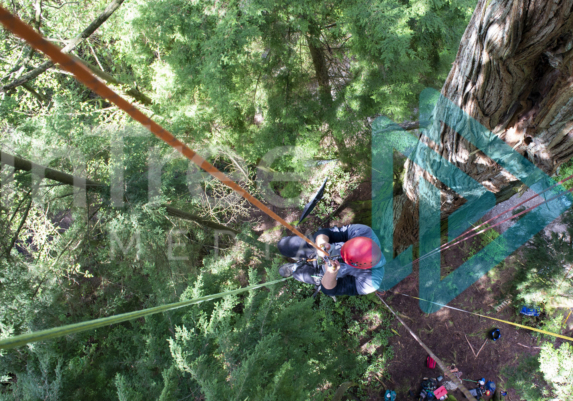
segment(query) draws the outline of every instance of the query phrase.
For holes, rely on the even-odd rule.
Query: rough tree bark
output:
[[[469,25],[462,38],[456,60],[440,93],[494,133],[547,174],[552,175],[559,165],[569,160],[573,155],[573,0],[479,0]],[[500,195],[518,181],[450,128],[442,124],[434,138],[441,138],[437,143],[422,139],[445,159],[482,184],[486,189]],[[412,206],[418,203],[417,181],[421,175],[442,190],[442,217],[446,218],[465,201],[413,164],[408,161],[404,189]],[[403,231],[417,230],[417,225],[407,224]]]

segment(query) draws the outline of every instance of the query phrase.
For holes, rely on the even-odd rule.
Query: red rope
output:
[[[517,208],[535,198],[539,196],[545,192],[573,178],[573,175],[571,175],[564,179],[527,199],[516,205],[492,217],[491,218],[475,227],[470,228],[460,235],[447,243],[442,245],[441,248],[443,248],[450,243],[457,240],[466,235],[472,233],[470,232],[475,231],[481,227],[503,215]]]
[[[440,247],[433,250],[412,262],[412,264],[417,261],[425,260],[424,259],[442,251],[476,236],[493,228],[507,221],[520,216],[542,205],[547,203],[568,193],[573,191],[573,187],[572,189],[562,192],[547,200],[522,211],[490,226],[482,230],[464,238],[454,243],[455,239],[448,243],[444,244],[445,246]],[[500,214],[500,215],[504,214],[508,212],[513,209],[510,209]],[[534,197],[530,198],[533,199]],[[523,204],[524,202],[520,203]]]

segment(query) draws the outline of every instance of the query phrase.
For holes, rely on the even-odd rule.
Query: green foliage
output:
[[[465,262],[470,259],[483,248],[491,243],[501,235],[495,230],[490,228],[490,224],[485,224],[478,229],[478,232],[486,229],[486,231],[473,238],[469,239],[470,240],[464,242],[464,247],[466,256],[464,258]],[[493,248],[492,253],[492,258],[498,253],[503,253],[505,248],[505,241],[500,242],[499,239]],[[473,242],[472,246],[469,244]]]
[[[367,358],[349,351],[358,346],[358,338],[366,336],[366,330],[362,331],[362,325],[352,319],[352,314],[364,312],[372,307],[370,301],[344,297],[343,302],[334,304],[328,297],[322,297],[317,308],[312,298],[301,298],[291,291],[301,284],[290,283],[291,290],[270,287],[269,291],[252,291],[245,298],[231,297],[220,302],[209,312],[199,309],[190,309],[183,318],[184,324],[176,328],[175,338],[169,341],[175,365],[181,372],[188,372],[208,399],[323,399],[317,389],[324,386],[335,388],[341,383],[341,377],[355,380],[382,369],[392,354],[388,353],[379,359],[375,357],[372,365],[368,365]],[[388,331],[383,331],[375,335],[374,341],[378,347],[387,345]],[[252,270],[249,277],[251,283],[258,281],[256,273]],[[271,280],[276,273],[275,269],[266,271]],[[189,293],[194,297],[202,293],[196,288]]]
[[[540,365],[540,369],[543,374],[546,381],[550,384],[552,392],[552,397],[565,399],[573,393],[573,348],[570,343],[564,342],[560,347],[556,349],[550,344],[545,344],[543,347],[539,357]]]
[[[563,164],[559,167],[554,179],[557,182],[565,179],[572,175],[573,175],[573,160],[569,160],[569,161]],[[566,189],[570,189],[573,188],[573,180],[569,180],[560,185]]]
[[[32,346],[31,353],[37,357],[29,362],[25,373],[20,374],[16,383],[13,387],[13,394],[14,399],[18,399],[35,400],[40,399],[53,401],[60,400],[62,396],[62,382],[63,374],[62,369],[63,361],[54,351],[46,347]]]
[[[319,142],[328,136],[338,140],[336,147],[346,163],[349,156],[339,145],[342,138],[353,138],[352,165],[356,166],[369,157],[367,116],[384,114],[396,119],[410,118],[419,92],[426,86],[440,86],[447,73],[475,2],[469,1],[427,3],[423,1],[400,2],[386,1],[371,3],[348,1],[329,5],[299,0],[276,3],[263,0],[251,2],[219,2],[212,5],[173,0],[132,2],[126,6],[124,29],[116,46],[123,60],[132,65],[140,82],[150,82],[162,115],[172,115],[174,132],[187,135],[190,126],[193,141],[206,140],[233,146],[248,162],[254,162],[274,146],[297,145],[314,154],[328,155],[329,149],[319,149]],[[317,73],[307,44],[318,39],[321,54],[338,74],[329,79],[337,95],[326,103],[315,95],[309,83]],[[148,26],[162,26],[150,32]],[[263,120],[255,124],[255,117]]]
[[[531,401],[543,401],[555,399],[568,399],[573,390],[573,348],[569,343],[565,342],[557,348],[550,344],[544,344],[539,355],[528,357],[522,360],[517,369],[512,369],[506,368],[503,374],[509,377],[507,384],[509,388],[514,388],[522,398]]]
[[[302,178],[294,182],[272,181],[273,190],[300,207],[307,193],[313,193],[326,175],[330,178],[324,201],[315,210],[320,217],[331,213],[334,196],[345,198],[369,173],[371,117],[383,114],[395,120],[416,119],[417,95],[425,86],[440,87],[454,59],[456,48],[476,1],[441,1],[312,2],[307,0],[247,1],[132,0],[124,2],[106,23],[73,51],[75,55],[127,85],[113,85],[123,95],[130,86],[152,98],[153,103],[139,107],[258,197],[263,191],[257,167],[270,150],[289,145],[266,168],[273,173],[296,173]],[[162,204],[237,228],[251,219],[252,211],[225,187],[199,173],[106,100],[95,95],[55,66],[24,85],[0,94],[1,150],[67,173],[111,185],[123,173],[124,206],[115,205],[108,187],[88,191],[85,206],[77,206],[71,186],[2,167],[2,202],[0,216],[0,337],[5,337],[116,314],[239,287],[246,276],[271,278],[263,254],[222,236],[216,253],[213,232],[195,223],[169,216]],[[1,398],[10,399],[174,399],[212,397],[319,399],[331,396],[342,382],[352,380],[360,385],[347,391],[366,398],[371,375],[383,373],[393,353],[388,346],[389,318],[367,297],[309,300],[311,288],[292,282],[283,287],[142,319],[0,353]],[[60,46],[87,27],[110,2],[102,0],[58,1],[13,0],[6,7]],[[5,30],[1,30],[0,86],[9,84],[45,61],[45,57]],[[154,156],[161,164],[161,185],[150,195],[149,175]],[[319,171],[308,160],[337,159]],[[329,79],[320,81],[319,59],[324,61]],[[369,345],[355,353],[362,340]]]
[[[513,284],[515,296],[518,305],[526,305],[540,308],[542,312],[541,318],[523,317],[522,324],[541,328],[551,332],[562,333],[563,315],[558,310],[570,304],[570,298],[573,293],[569,276],[573,259],[573,251],[570,240],[573,229],[573,217],[571,213],[565,213],[560,220],[566,231],[562,233],[551,232],[549,236],[541,232],[527,243],[523,251],[524,266],[517,270]],[[533,334],[549,341],[542,345],[540,354],[523,359],[517,369],[506,368],[504,374],[509,377],[508,386],[514,388],[523,399],[535,401],[558,399],[566,399],[571,395],[573,381],[572,348],[568,342],[564,342],[557,349],[552,343],[556,342],[555,337],[539,334]]]
[[[338,161],[337,163],[329,163],[323,170],[321,174],[314,177],[307,186],[308,192],[314,191],[321,186],[325,178],[329,178],[325,189],[323,198],[314,209],[313,214],[319,218],[324,219],[331,215],[335,209],[332,205],[338,205],[340,201],[347,197],[351,192],[357,188],[359,184],[358,180],[359,176],[354,176],[344,170]]]
[[[509,367],[505,367],[502,372],[504,376],[508,377],[507,383],[507,387],[515,390],[519,395],[523,399],[530,401],[540,401],[544,400],[543,395],[543,387],[546,383],[544,381],[543,376],[539,369],[539,362],[536,356],[530,356],[521,359],[517,368]]]
[[[566,240],[566,237],[570,238],[573,233],[573,214],[565,213],[562,217],[562,223],[566,228],[566,233],[557,234],[553,232],[548,236],[542,233],[535,236],[531,241],[526,244],[523,255],[526,262],[524,268],[518,271],[514,282],[517,300],[529,305],[544,306],[548,312],[562,305],[568,305],[568,299],[573,293],[573,288],[571,284],[571,280],[567,279],[573,264],[573,250],[570,240]]]

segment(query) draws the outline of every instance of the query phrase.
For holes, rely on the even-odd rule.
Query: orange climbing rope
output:
[[[74,75],[76,79],[101,97],[108,100],[116,105],[134,119],[140,123],[156,136],[178,151],[189,160],[232,189],[245,199],[308,243],[316,249],[321,250],[316,244],[250,194],[243,188],[207,161],[165,129],[145,115],[134,105],[127,101],[94,76],[88,68],[68,55],[64,53],[56,46],[46,40],[31,27],[12,14],[0,5],[0,21],[6,29],[28,42],[32,47],[48,56],[57,64]]]
[[[198,166],[232,189],[245,199],[305,241],[316,249],[321,250],[316,244],[250,194],[243,188],[207,161],[165,129],[145,115],[134,105],[128,102],[93,75],[90,70],[77,60],[64,53],[56,46],[46,40],[31,27],[13,15],[7,10],[0,6],[0,22],[10,31],[28,42],[33,48],[44,53],[63,68],[73,74],[78,80],[103,98],[108,100],[116,105],[158,137]],[[468,239],[510,219],[525,213],[538,206],[532,207],[483,230],[476,232],[478,228],[499,216],[499,215],[465,232],[453,240],[437,248],[413,262],[432,256],[435,252],[439,252]],[[542,191],[544,192],[572,178],[573,175]],[[504,214],[539,195],[537,194],[501,214]],[[563,193],[549,200],[565,194]]]

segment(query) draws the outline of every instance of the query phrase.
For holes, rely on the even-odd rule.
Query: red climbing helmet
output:
[[[344,262],[356,268],[363,269],[370,269],[376,265],[381,259],[382,254],[378,245],[371,239],[367,237],[355,237],[345,243],[342,247],[340,253]]]

